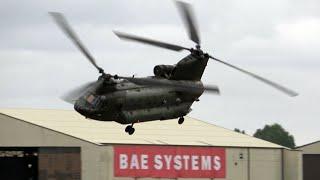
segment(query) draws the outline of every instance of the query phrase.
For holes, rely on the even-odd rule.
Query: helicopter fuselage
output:
[[[164,87],[160,86],[141,86],[126,80],[116,80],[112,79],[113,83],[101,87],[109,90],[105,93],[97,94],[95,89],[86,91],[88,92],[77,100],[74,107],[79,113],[88,118],[103,121],[115,121],[122,124],[128,124],[156,120],[164,120],[182,117],[189,113],[191,110],[191,106],[203,92],[202,88],[201,90],[202,84],[200,81],[196,82],[185,82],[188,83],[194,83],[194,85],[199,87],[199,90],[195,91],[194,90],[189,92],[185,90],[177,91],[177,88]],[[98,80],[97,84],[95,88],[99,88],[104,82]]]
[[[165,68],[155,71],[155,76],[143,78],[132,78],[131,80],[108,77],[104,75],[100,76],[97,82],[82,96],[76,101],[74,106],[75,110],[87,118],[104,121],[115,121],[122,124],[128,124],[156,120],[164,120],[182,117],[191,112],[191,105],[201,96],[204,91],[203,83],[200,81],[208,61],[208,56],[198,51],[194,50],[192,53],[184,58],[175,65],[169,65],[159,66]],[[157,84],[152,84],[152,79],[158,79]],[[194,88],[180,88],[184,85]],[[165,84],[164,86],[159,85],[159,80]],[[138,84],[142,81],[147,83]],[[168,87],[167,84],[172,84]]]

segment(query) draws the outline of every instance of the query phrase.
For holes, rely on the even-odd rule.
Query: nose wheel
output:
[[[133,128],[133,123],[132,125],[128,125],[125,129],[125,133],[126,132],[130,135],[131,135],[135,132],[135,128]]]
[[[180,117],[178,120],[178,124],[183,124],[184,120],[184,117]]]

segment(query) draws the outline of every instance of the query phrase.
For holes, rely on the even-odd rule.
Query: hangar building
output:
[[[320,165],[320,141],[316,141],[299,147],[297,147],[297,149],[302,151],[303,161],[303,180],[311,180],[320,179],[320,173],[319,169]]]
[[[230,180],[302,180],[302,164],[301,151],[291,150],[278,145],[207,123],[187,116],[183,125],[178,125],[177,120],[157,121],[135,124],[136,132],[131,136],[124,132],[124,126],[113,122],[102,122],[86,119],[75,112],[70,110],[7,109],[0,109],[0,179],[26,179],[89,180],[130,180],[143,178],[150,179],[207,179]]]

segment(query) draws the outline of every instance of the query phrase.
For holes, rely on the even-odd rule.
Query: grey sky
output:
[[[196,0],[190,1],[193,5],[200,29],[203,48],[217,57],[269,78],[299,92],[301,96],[290,98],[263,84],[234,70],[214,62],[209,63],[203,79],[204,83],[218,85],[222,92],[221,96],[203,95],[198,102],[194,104],[191,116],[232,129],[236,127],[251,133],[264,125],[276,122],[281,124],[295,136],[297,144],[302,144],[319,139],[320,95],[320,86],[317,79],[320,75],[319,49],[320,45],[320,2],[316,0],[261,0],[257,1],[243,0]],[[63,93],[83,83],[97,78],[97,72],[56,26],[48,15],[47,11],[57,11],[65,14],[70,23],[102,67],[111,74],[130,75],[135,74],[139,76],[152,75],[153,66],[157,64],[173,64],[185,56],[187,52],[178,53],[152,47],[120,41],[111,31],[115,29],[192,47],[193,43],[188,39],[182,22],[173,2],[169,0],[121,0],[81,1],[77,0],[67,1],[38,1],[34,0],[24,1],[1,0],[0,13],[0,84],[0,107],[67,108],[71,110],[72,106],[58,99]]]

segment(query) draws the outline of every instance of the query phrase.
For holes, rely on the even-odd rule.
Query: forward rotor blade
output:
[[[189,34],[189,38],[196,43],[200,45],[200,40],[198,30],[194,16],[193,9],[192,11],[192,7],[190,4],[180,1],[176,1],[176,4],[179,10],[183,20],[187,28]]]
[[[93,57],[85,47],[71,27],[68,23],[66,19],[63,15],[63,14],[56,12],[50,12],[48,13],[52,16],[56,23],[62,30],[72,41],[76,46],[98,70],[101,74],[103,71],[103,69],[97,65],[94,58]]]
[[[226,65],[230,67],[238,70],[250,76],[267,84],[288,95],[292,97],[297,96],[298,94],[298,93],[292,90],[281,85],[271,81],[267,79],[255,74],[238,67],[237,67],[233,65],[216,58],[209,56],[212,59],[216,61]]]
[[[172,44],[159,41],[146,38],[141,37],[134,35],[129,34],[116,31],[113,32],[121,39],[124,40],[134,41],[138,42],[155,46],[171,50],[176,51],[189,50],[190,52],[190,49],[177,45]]]
[[[215,94],[219,94],[220,92],[218,87],[216,86],[210,85],[212,86],[205,86],[203,87],[201,83],[197,83],[188,81],[179,81],[163,79],[149,78],[141,78],[123,77],[118,77],[120,78],[128,80],[139,85],[155,86],[166,87],[172,87],[176,89],[181,91],[185,91],[189,92],[193,91],[197,92],[205,90],[205,92],[213,93]]]
[[[86,91],[96,83],[94,82],[88,82],[88,83],[81,85],[81,86],[70,91],[61,97],[62,100],[71,104],[74,104],[76,100],[80,98],[80,97],[84,95],[85,92],[88,92]]]

